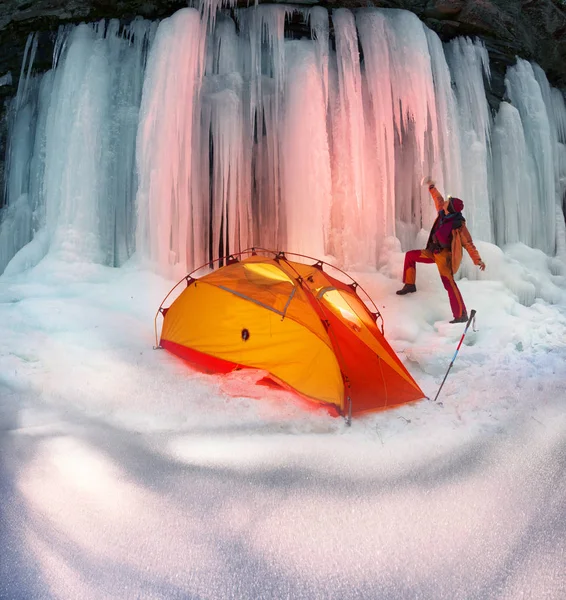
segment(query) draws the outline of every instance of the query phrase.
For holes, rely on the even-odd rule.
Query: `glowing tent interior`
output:
[[[226,265],[196,279],[190,274],[183,279],[188,285],[168,308],[163,306],[169,296],[164,299],[158,311],[164,318],[159,346],[209,372],[227,372],[244,367],[264,370],[272,380],[310,400],[334,408],[342,415],[357,414],[389,408],[421,399],[425,395],[391,348],[377,324],[379,311],[372,312],[357,294],[358,284],[353,280],[348,284],[330,275],[324,268],[326,263],[313,259],[313,264],[291,261],[287,253],[262,250],[263,257],[254,248],[226,259]]]

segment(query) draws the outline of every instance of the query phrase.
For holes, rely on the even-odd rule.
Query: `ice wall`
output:
[[[9,268],[23,268],[50,252],[61,258],[120,265],[134,253],[166,274],[184,273],[219,255],[257,245],[334,258],[346,267],[375,267],[383,244],[396,235],[405,249],[414,248],[420,231],[429,229],[435,216],[429,194],[418,185],[422,176],[431,173],[443,193],[461,197],[474,239],[506,244],[519,241],[551,253],[565,254],[563,200],[566,187],[566,108],[561,93],[551,88],[541,68],[521,60],[507,72],[507,99],[495,116],[489,111],[485,90],[490,75],[487,51],[481,43],[461,37],[445,45],[410,12],[384,9],[332,10],[266,4],[227,12],[208,2],[204,10],[186,8],[157,24],[139,20],[123,28],[116,21],[62,28],[56,41],[53,69],[39,78],[32,75],[36,38],[29,39],[18,92],[9,109],[9,140],[6,164],[5,206],[0,217],[0,272],[26,246]],[[297,40],[286,37],[286,21],[302,19],[309,35]]]
[[[56,43],[53,68],[40,78],[30,76],[32,56],[25,76],[21,77],[17,94],[9,109],[10,133],[7,163],[8,169],[6,195],[8,207],[3,212],[0,228],[0,272],[4,269],[16,252],[41,232],[42,245],[27,256],[24,266],[37,261],[48,250],[64,259],[102,262],[111,265],[121,264],[135,249],[134,239],[136,226],[135,206],[132,201],[137,187],[137,172],[135,168],[135,143],[139,120],[138,115],[147,48],[156,25],[136,19],[127,29],[112,21],[61,29]],[[36,42],[30,37],[31,56]]]

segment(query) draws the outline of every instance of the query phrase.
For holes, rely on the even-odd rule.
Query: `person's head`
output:
[[[451,197],[453,196],[448,195],[443,207],[446,214],[461,212],[464,208],[464,204],[462,200],[456,197]]]

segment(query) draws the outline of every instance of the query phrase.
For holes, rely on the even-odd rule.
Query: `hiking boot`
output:
[[[469,316],[465,313],[459,317],[455,318],[451,321],[450,322],[451,324],[462,323],[467,323]]]
[[[396,292],[397,295],[403,295],[416,292],[416,286],[413,284],[405,284],[404,287]]]

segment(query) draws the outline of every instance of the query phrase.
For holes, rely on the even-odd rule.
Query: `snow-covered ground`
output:
[[[564,278],[558,265],[540,253],[518,245],[503,253],[493,246],[479,244],[488,269],[481,275],[467,264],[460,286],[469,309],[477,309],[476,332],[470,329],[437,403],[427,401],[354,420],[351,427],[323,412],[306,411],[289,393],[251,385],[252,373],[222,377],[199,374],[164,351],[154,351],[154,313],[172,284],[132,261],[120,269],[45,259],[26,273],[0,276],[0,599],[299,598],[566,599],[566,307]],[[428,396],[435,396],[464,328],[449,324],[449,303],[433,265],[418,265],[418,294],[396,297],[403,256],[393,244],[379,272],[355,274],[384,314],[386,336]],[[530,292],[539,297],[528,308],[517,301]]]

